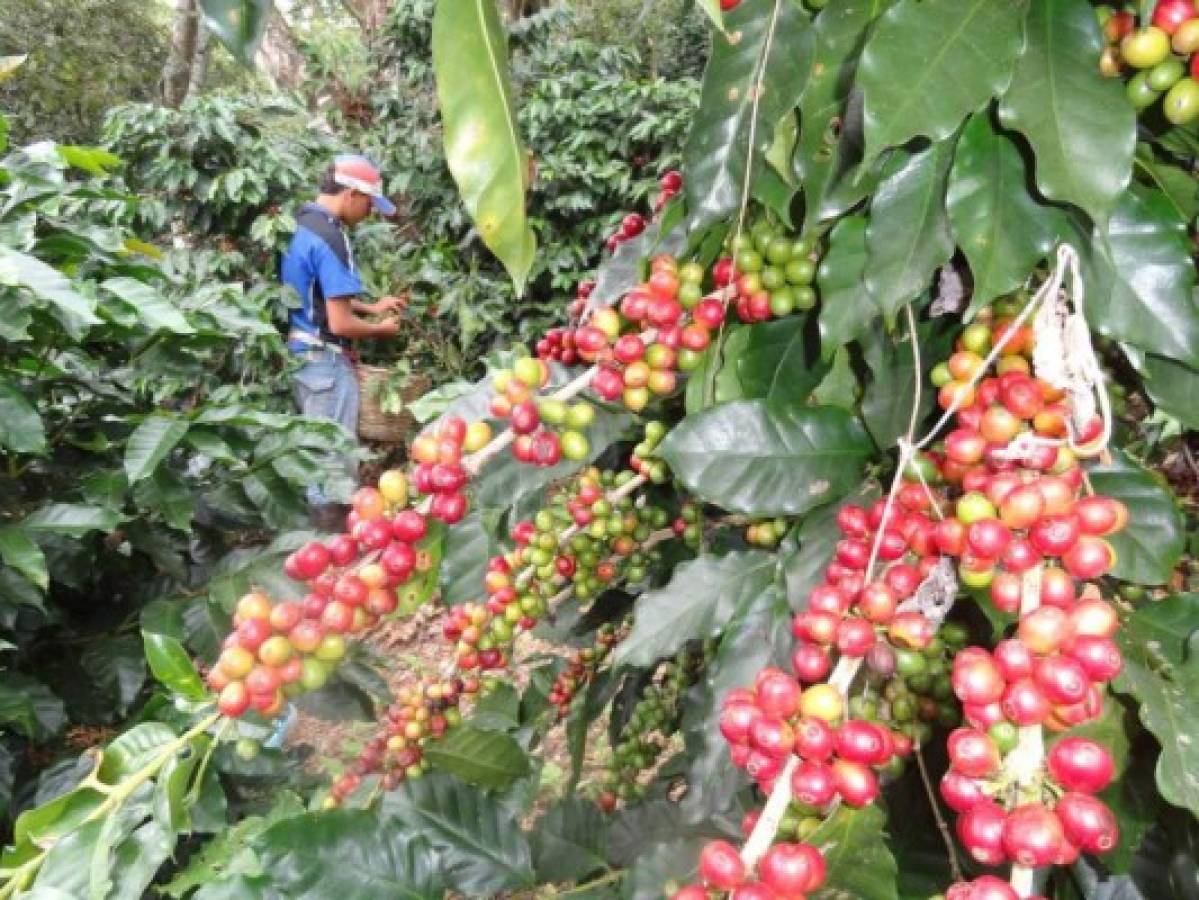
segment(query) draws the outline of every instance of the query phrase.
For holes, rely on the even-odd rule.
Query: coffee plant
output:
[[[1154,469],[1163,440],[1188,459],[1199,363],[1192,229],[1198,211],[1192,129],[1167,90],[1166,123],[1139,121],[1111,47],[1133,68],[1156,67],[1186,44],[1192,13],[1166,2],[1113,12],[1082,0],[705,1],[713,43],[679,168],[662,161],[656,202],[599,233],[604,261],[532,347],[495,360],[484,380],[440,396],[406,463],[357,488],[342,533],[301,538],[240,582],[227,633],[203,648],[181,629],[145,628],[146,664],[162,687],[135,723],[22,808],[0,863],[0,897],[331,897],[554,896],[753,900],[1191,897],[1198,891],[1197,596],[1181,590],[1187,541],[1183,503]],[[450,171],[480,238],[521,286],[536,269],[538,230],[527,211],[528,170],[505,60],[507,35],[493,4],[438,0],[430,42]],[[273,732],[280,717],[370,673],[354,652],[399,616],[430,623],[442,650],[434,667],[389,660],[398,687],[374,704],[369,738],[344,744],[341,761],[296,774]],[[12,296],[62,303],[41,281],[5,279]]]

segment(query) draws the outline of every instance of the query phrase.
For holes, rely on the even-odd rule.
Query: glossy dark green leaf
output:
[[[716,637],[743,604],[767,589],[775,577],[776,561],[775,555],[759,551],[733,552],[721,557],[704,555],[678,566],[669,582],[660,588],[646,592],[635,602],[633,627],[628,637],[619,644],[613,656],[614,664],[646,667],[675,652],[691,639]]]
[[[0,682],[0,721],[10,729],[38,743],[43,742],[57,734],[67,722],[63,702],[44,684],[23,674],[7,670]]]
[[[101,286],[106,290],[119,298],[135,311],[139,319],[152,331],[162,330],[177,334],[192,334],[195,330],[177,306],[147,283],[127,277],[108,278]]]
[[[851,412],[855,409],[860,392],[860,386],[851,362],[848,348],[840,347],[834,354],[832,366],[820,383],[812,392],[811,401],[822,406],[836,407]]]
[[[205,17],[205,25],[237,60],[248,66],[252,65],[254,58],[265,32],[268,20],[273,11],[273,3],[269,0],[199,0],[199,6]]]
[[[90,676],[95,687],[106,695],[119,716],[124,716],[138,696],[146,680],[146,660],[143,655],[141,642],[135,636],[125,635],[110,638],[99,645],[90,648],[81,655],[80,662],[84,671]]]
[[[1117,553],[1117,564],[1112,573],[1115,577],[1142,584],[1167,584],[1184,550],[1186,537],[1183,517],[1170,490],[1157,482],[1147,470],[1139,466],[1120,453],[1115,453],[1111,464],[1094,466],[1087,472],[1096,493],[1113,497],[1123,502],[1129,511],[1130,521],[1125,529],[1107,538]]]
[[[684,187],[693,230],[739,210],[748,180],[762,163],[762,156],[770,148],[778,122],[800,99],[809,71],[812,33],[799,7],[790,0],[754,0],[740,4],[725,16],[726,34],[715,34],[704,77],[701,99],[683,154],[687,177]]]
[[[622,894],[628,900],[658,900],[671,894],[668,885],[677,886],[698,881],[698,856],[708,838],[694,836],[676,838],[651,845],[643,849],[632,863]]]
[[[409,781],[399,790],[386,796],[382,811],[424,836],[440,854],[441,870],[448,886],[468,896],[491,896],[501,891],[532,886],[534,879],[530,859],[530,848],[516,818],[516,812],[483,792],[443,775],[432,775]]]
[[[990,99],[1006,90],[1023,43],[1023,21],[1026,5],[1022,0],[999,3],[987,0],[901,0],[882,15],[863,51],[856,81],[865,94],[865,161],[871,161],[886,148],[902,145],[917,135],[940,141],[952,134],[964,117],[986,105]]]
[[[1096,330],[1115,339],[1193,367],[1199,367],[1199,306],[1194,299],[1195,275],[1187,229],[1163,195],[1136,185],[1122,194],[1108,222],[1106,234],[1095,234],[1085,264],[1087,318]]]
[[[1084,0],[1032,0],[1026,23],[1026,46],[999,109],[1002,124],[1021,132],[1033,148],[1036,158],[1036,182],[1047,199],[1079,205],[1096,222],[1105,222],[1129,182],[1136,139],[1136,115],[1119,81],[1100,74],[1098,62],[1104,43],[1093,7]]]
[[[111,509],[88,505],[61,503],[53,503],[42,507],[22,521],[22,526],[31,531],[52,533],[73,537],[80,537],[92,531],[110,532],[124,519],[121,514]]]
[[[424,755],[434,767],[453,775],[466,783],[492,790],[504,790],[516,780],[528,774],[530,769],[528,757],[517,742],[510,736],[501,732],[479,729],[467,723],[451,730],[442,738],[425,746]]]
[[[1149,144],[1139,144],[1134,159],[1134,167],[1144,175],[1145,179],[1158,188],[1170,203],[1179,218],[1190,223],[1199,213],[1199,185],[1190,171],[1181,167],[1157,158]]]
[[[111,897],[143,897],[159,869],[172,853],[176,844],[176,834],[157,821],[151,819],[139,827],[124,840],[115,846],[112,864],[112,880]]]
[[[838,900],[843,897],[852,897],[856,900],[898,900],[896,885],[897,865],[883,838],[883,830],[888,817],[876,803],[860,809],[841,806],[814,832],[807,838],[807,842],[818,848],[826,859],[827,875],[823,886],[808,895],[814,900]]]
[[[994,299],[1019,287],[1053,247],[1064,228],[1064,213],[1033,198],[1027,186],[1029,180],[1019,148],[1009,137],[993,128],[990,115],[985,111],[972,116],[959,139],[945,199],[953,233],[968,262],[973,280],[972,312]]]
[[[11,284],[25,289],[39,300],[47,304],[50,312],[62,325],[71,337],[77,340],[81,338],[90,326],[99,324],[100,320],[95,313],[95,301],[80,294],[63,274],[36,258],[0,244],[0,284]]]
[[[949,260],[953,253],[954,243],[945,206],[946,183],[957,140],[952,136],[911,153],[901,152],[878,186],[871,203],[866,238],[868,258],[863,282],[887,322],[891,323],[905,304],[916,299],[930,285],[934,271]]]
[[[1199,594],[1181,594],[1141,606],[1123,624],[1115,636],[1124,656],[1124,668],[1114,683],[1116,689],[1134,697],[1141,721],[1157,739],[1161,747],[1156,769],[1157,786],[1165,800],[1199,815],[1199,743],[1193,738],[1199,726],[1199,656],[1192,652],[1191,642],[1199,620]]]
[[[898,439],[906,434],[910,424],[917,376],[912,345],[905,326],[898,335],[890,335],[880,330],[872,331],[861,339],[864,358],[872,376],[864,390],[861,403],[862,420],[879,448],[886,449],[896,446]],[[952,348],[953,330],[943,317],[918,327],[922,369],[917,428],[932,407],[935,399],[935,389],[927,379],[928,361],[946,357]]]
[[[686,695],[682,727],[689,756],[687,810],[691,817],[702,810],[704,820],[732,807],[735,795],[748,783],[748,778],[736,769],[729,755],[728,745],[718,729],[722,698],[732,689],[752,684],[757,672],[769,665],[786,665],[785,654],[780,649],[791,645],[789,608],[773,583],[756,594],[747,595],[723,631],[715,656],[705,668],[700,682]]]
[[[788,316],[783,318],[746,327],[747,341],[737,360],[737,375],[745,398],[767,400],[779,403],[803,404],[828,371],[828,365],[820,359],[819,340],[808,316]]]
[[[862,426],[844,410],[831,407],[780,406],[756,399],[723,404],[687,417],[669,433],[658,450],[675,475],[694,495],[729,511],[756,516],[795,515],[837,499],[857,483],[872,446]]]
[[[1199,430],[1199,405],[1194,402],[1199,393],[1199,372],[1172,360],[1125,345],[1123,349],[1141,377],[1144,389],[1155,408],[1175,418],[1186,428]]]
[[[857,168],[862,156],[861,102],[849,104],[850,94],[860,54],[871,25],[893,0],[848,0],[829,4],[819,14],[814,22],[815,44],[810,76],[799,106],[801,117],[800,133],[793,164],[803,187],[805,203],[804,230],[840,215],[868,194],[875,180]]]
[[[16,453],[42,453],[46,446],[46,437],[42,420],[37,410],[22,393],[16,385],[0,376],[0,446]]]
[[[482,586],[488,560],[494,551],[495,543],[484,524],[483,515],[480,511],[473,511],[446,533],[444,555],[440,569],[443,602],[449,605],[458,605],[478,596]]]
[[[126,446],[124,468],[130,484],[134,484],[152,473],[167,455],[186,435],[188,424],[184,421],[169,415],[153,415],[144,420],[129,437]]]
[[[521,293],[532,265],[536,248],[535,236],[526,214],[525,201],[528,159],[517,129],[515,102],[509,78],[507,39],[495,0],[439,0],[435,8],[432,35],[432,51],[444,138],[446,160],[467,209],[485,245],[500,259]]]
[[[170,690],[190,699],[202,699],[207,696],[207,691],[189,655],[179,640],[170,635],[142,630],[145,658],[155,678]]]
[[[0,560],[44,591],[48,587],[49,579],[44,553],[23,527],[15,526],[0,528]]]
[[[865,216],[855,215],[841,219],[830,234],[828,251],[821,260],[817,277],[821,300],[819,319],[822,357],[829,361],[837,349],[869,331],[878,315],[878,307],[872,302],[864,281],[867,258],[866,241],[867,220]]]
[[[746,326],[730,326],[726,328],[723,344],[714,341],[705,352],[698,367],[689,376],[684,395],[686,413],[693,414],[711,405],[743,399],[747,394],[740,380],[739,372],[743,362],[749,360],[748,345],[751,338],[751,329]],[[711,381],[711,398],[704,396]]]
[[[563,800],[551,807],[534,825],[531,838],[534,866],[538,879],[544,882],[583,881],[588,875],[607,868],[608,820],[592,800],[576,798]]]
[[[176,734],[170,727],[160,722],[143,722],[124,732],[104,747],[104,757],[98,774],[101,780],[111,784],[138,771],[161,755],[176,739]]]

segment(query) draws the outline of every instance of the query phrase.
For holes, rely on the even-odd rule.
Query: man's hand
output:
[[[402,312],[406,307],[408,303],[408,299],[407,295],[392,296],[388,295],[381,298],[371,306],[370,313],[377,315],[395,312]]]
[[[396,335],[400,329],[400,323],[398,319],[393,317],[385,319],[373,325],[374,335],[378,337],[391,337]]]

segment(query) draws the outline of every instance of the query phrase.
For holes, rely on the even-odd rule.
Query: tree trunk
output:
[[[257,56],[258,63],[274,83],[276,88],[288,90],[298,88],[302,81],[304,68],[304,59],[297,47],[290,25],[273,3],[268,16],[265,34]]]
[[[177,108],[187,96],[191,74],[192,61],[195,51],[199,19],[194,0],[173,0],[174,15],[170,51],[163,71],[162,82],[163,101],[166,106]]]
[[[194,55],[192,60],[188,92],[188,96],[197,96],[203,91],[208,75],[211,51],[212,50],[211,33],[202,20],[197,23],[197,31]]]

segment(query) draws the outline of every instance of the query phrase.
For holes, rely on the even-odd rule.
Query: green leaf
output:
[[[145,657],[155,678],[170,690],[190,699],[199,700],[207,697],[208,693],[190,657],[179,640],[169,635],[142,630]]]
[[[842,219],[834,228],[830,236],[828,251],[820,261],[817,277],[821,300],[819,324],[823,359],[830,360],[838,348],[869,332],[878,313],[878,307],[872,303],[864,282],[867,254],[866,242],[867,220],[865,216],[853,215]]]
[[[142,768],[163,752],[165,747],[176,740],[176,735],[171,728],[161,722],[143,722],[120,735],[105,747],[103,760],[98,774],[101,780],[112,784]]]
[[[16,453],[43,453],[46,448],[46,437],[42,420],[37,410],[13,383],[0,376],[0,448],[6,447]]]
[[[1199,215],[1199,185],[1190,171],[1156,158],[1150,144],[1138,144],[1134,163],[1162,193],[1170,203],[1178,217],[1189,222]]]
[[[1199,367],[1199,308],[1194,299],[1195,275],[1186,228],[1163,195],[1135,184],[1121,196],[1103,234],[1095,233],[1088,256],[1084,256],[1087,318],[1099,333],[1193,367]]]
[[[457,525],[447,530],[445,540],[445,551],[440,570],[443,603],[451,606],[463,603],[477,596],[485,574],[488,561],[494,550],[494,540],[484,524],[483,514],[477,510],[471,512]]]
[[[1104,43],[1094,9],[1086,0],[1033,0],[1026,21],[1027,42],[998,111],[1004,125],[1023,133],[1036,155],[1036,181],[1041,192],[1050,200],[1072,203],[1082,208],[1097,223],[1105,222],[1129,182],[1136,141],[1136,115],[1119,80],[1102,76],[1098,63]]]
[[[128,712],[141,690],[146,678],[146,662],[142,654],[141,644],[134,636],[111,637],[99,645],[88,649],[80,658],[83,670],[90,675],[95,686],[107,695],[118,715],[123,716]]]
[[[901,152],[876,190],[871,204],[866,236],[868,260],[865,270],[865,286],[889,325],[904,305],[918,297],[930,285],[934,271],[950,259],[955,249],[944,200],[947,179],[957,140],[951,137],[911,153]]]
[[[48,588],[49,580],[45,557],[40,547],[32,539],[23,527],[17,526],[0,527],[0,560],[32,582],[44,591]]]
[[[53,314],[72,338],[80,340],[89,326],[100,324],[101,320],[95,315],[95,301],[78,293],[63,274],[35,258],[0,244],[0,285],[12,285],[24,288],[38,298],[48,303]]]
[[[715,27],[719,32],[724,33],[725,29],[723,14],[719,0],[697,0],[697,4],[709,18]]]
[[[832,367],[825,377],[812,393],[812,401],[823,406],[838,407],[853,412],[859,392],[858,380],[851,364],[850,355],[847,348],[841,346],[834,354]]]
[[[109,170],[120,167],[122,163],[120,157],[100,147],[94,147],[59,144],[55,148],[61,159],[69,165],[87,172],[92,175],[99,177],[109,174]]]
[[[735,795],[748,781],[733,764],[719,728],[721,702],[728,691],[752,683],[757,673],[766,666],[785,662],[786,654],[779,651],[792,644],[789,609],[774,584],[757,593],[744,595],[742,604],[724,629],[715,655],[704,668],[701,682],[686,695],[682,727],[690,763],[687,773],[689,787],[686,799],[688,819],[704,821],[733,807]]]
[[[690,374],[685,391],[685,409],[688,415],[701,410],[709,405],[705,396],[705,388],[710,378],[713,382],[713,392],[712,401],[717,404],[741,399],[747,395],[739,379],[739,371],[743,361],[749,360],[748,348],[752,329],[746,326],[734,325],[727,328],[722,349],[716,341],[704,352],[699,366]],[[718,369],[714,373],[711,368],[718,365]]]
[[[435,10],[432,35],[432,51],[444,138],[446,160],[468,210],[485,245],[501,260],[521,293],[534,260],[536,241],[525,211],[526,152],[518,134],[513,95],[509,81],[506,36],[494,0],[439,0]]]
[[[862,157],[861,102],[847,106],[865,36],[871,25],[892,0],[867,0],[862,2],[828,4],[819,14],[814,23],[815,45],[810,76],[799,106],[801,125],[793,166],[802,183],[805,200],[805,230],[840,215],[868,194],[873,186],[873,178],[857,169]]]
[[[492,797],[443,775],[433,775],[409,781],[399,790],[386,796],[383,802],[384,812],[394,816],[404,825],[421,833],[440,854],[441,869],[450,888],[470,896],[479,897],[490,896],[505,890],[532,886],[534,878],[530,862],[530,848],[516,818],[516,812]]]
[[[1114,683],[1115,689],[1136,698],[1140,719],[1162,746],[1155,773],[1158,789],[1168,802],[1199,814],[1199,743],[1194,738],[1199,722],[1199,655],[1189,651],[1199,617],[1199,594],[1182,594],[1140,606],[1115,635],[1124,656],[1124,668]]]
[[[530,770],[528,757],[517,742],[507,733],[479,729],[467,723],[450,730],[444,737],[427,745],[424,750],[424,756],[434,766],[470,784],[492,790],[504,791],[516,780],[528,774]]]
[[[1168,582],[1184,551],[1186,538],[1184,521],[1170,490],[1158,483],[1148,471],[1117,452],[1109,465],[1101,464],[1088,469],[1088,477],[1096,492],[1120,500],[1128,508],[1130,520],[1126,529],[1107,538],[1117,555],[1117,563],[1112,573],[1114,577],[1142,584],[1164,584]]]
[[[134,310],[142,322],[152,331],[167,331],[178,334],[192,334],[195,330],[177,307],[146,283],[127,277],[109,278],[101,284],[102,288],[116,296]]]
[[[269,0],[199,0],[199,6],[204,15],[205,25],[237,60],[246,66],[253,66],[253,61],[266,30],[268,20],[273,11],[273,3]]]
[[[124,469],[131,485],[150,475],[175,446],[183,439],[188,429],[187,422],[169,415],[157,414],[145,419],[129,437],[126,447],[124,462]]]
[[[746,601],[767,589],[775,577],[776,559],[773,554],[757,551],[743,551],[720,556],[703,555],[677,566],[670,581],[662,587],[642,594],[635,604],[633,627],[628,637],[618,645],[613,657],[614,664],[646,667],[674,653],[691,639],[716,637]]]
[[[138,828],[115,848],[112,864],[113,883],[109,897],[146,897],[146,891],[160,868],[175,849],[176,836],[159,822],[150,820]]]
[[[838,900],[843,897],[852,897],[856,900],[899,900],[896,888],[897,865],[884,840],[883,828],[886,822],[886,815],[876,803],[861,809],[852,809],[842,805],[805,840],[824,854],[827,868],[827,875],[823,886],[808,895],[813,900]]]
[[[692,230],[737,211],[762,157],[770,148],[778,122],[796,105],[804,89],[814,37],[800,8],[790,0],[763,0],[743,3],[726,14],[726,34],[716,34],[704,74],[701,99],[682,154],[687,177],[684,187]]]
[[[1023,0],[997,3],[989,0],[901,0],[883,14],[865,46],[858,69],[857,84],[865,94],[865,162],[871,162],[886,148],[901,145],[920,134],[937,142],[951,135],[965,116],[983,107],[991,98],[1003,92],[1011,80],[1015,60],[1023,45],[1022,25],[1026,4]]]
[[[819,339],[811,325],[811,318],[806,316],[788,316],[783,318],[746,327],[747,339],[743,350],[736,355],[736,373],[745,398],[766,400],[781,404],[805,404],[811,392],[828,372],[829,366],[819,359]]]
[[[61,503],[53,503],[40,508],[21,522],[22,526],[33,531],[52,533],[72,537],[81,537],[91,531],[110,532],[125,519],[121,514],[111,509],[95,506]]]
[[[47,686],[32,678],[13,671],[6,671],[0,681],[0,721],[36,743],[45,742],[59,732],[67,722],[63,703]]]
[[[862,339],[863,354],[872,377],[863,394],[861,405],[862,420],[879,448],[892,448],[907,431],[910,422],[917,375],[912,344],[905,327],[901,335],[892,336],[880,330],[872,331]],[[953,331],[947,316],[916,328],[921,345],[921,363],[926,371],[920,373],[922,388],[916,422],[920,423],[934,404],[935,390],[926,377],[928,361],[942,358],[952,349]]]
[[[858,482],[872,447],[863,427],[844,410],[831,407],[780,406],[755,399],[723,404],[687,417],[661,443],[659,453],[679,480],[696,496],[730,511],[755,516],[794,515],[835,500]]]
[[[1058,209],[1037,202],[1027,188],[1028,178],[1019,148],[1007,135],[996,130],[987,111],[972,115],[959,140],[945,198],[953,233],[968,262],[973,280],[972,313],[990,301],[1019,287],[1053,247],[1064,228],[1065,215]]]
[[[1140,376],[1144,389],[1155,408],[1177,419],[1185,428],[1199,429],[1199,404],[1194,403],[1194,398],[1199,395],[1199,372],[1172,360],[1152,354],[1145,353],[1126,344],[1123,349]]]
[[[532,850],[535,870],[540,881],[545,882],[581,881],[591,874],[607,868],[608,820],[593,801],[579,798],[561,800],[536,821],[532,835]]]

